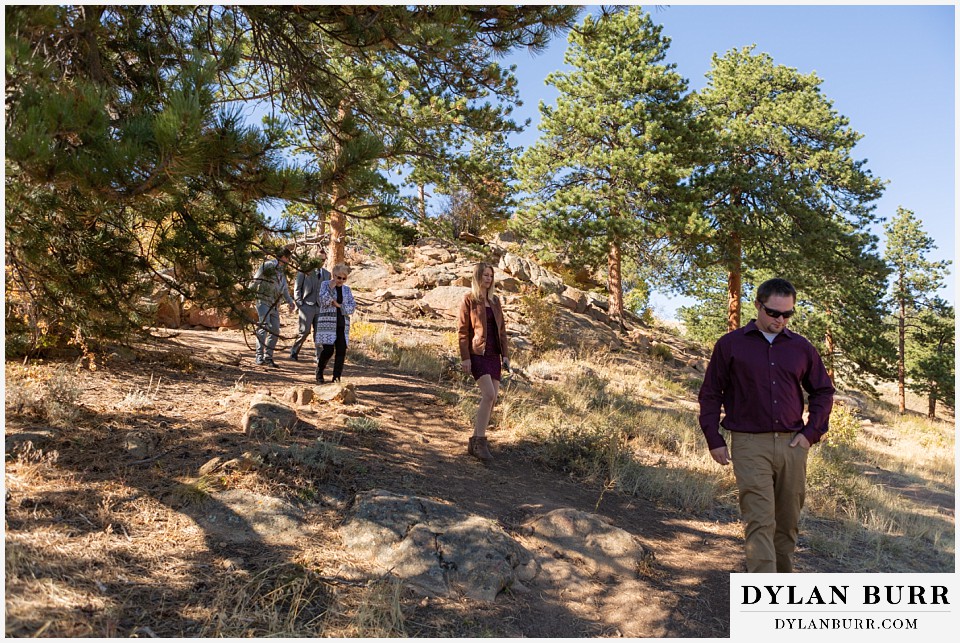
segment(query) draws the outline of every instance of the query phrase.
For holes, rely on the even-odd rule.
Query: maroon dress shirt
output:
[[[710,450],[727,445],[719,430],[720,425],[730,431],[758,433],[800,430],[812,446],[826,433],[835,390],[817,351],[807,339],[786,329],[777,334],[773,342],[769,342],[756,325],[753,320],[744,327],[727,333],[716,342],[699,394],[700,412],[699,421]],[[809,395],[809,413],[806,426],[803,421],[804,391]],[[721,406],[725,414],[721,421]]]

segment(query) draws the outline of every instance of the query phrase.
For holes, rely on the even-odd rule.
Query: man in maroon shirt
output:
[[[787,280],[770,279],[759,286],[755,303],[757,318],[742,328],[726,333],[716,344],[699,394],[701,427],[714,460],[724,466],[732,461],[739,492],[739,502],[745,529],[745,551],[748,572],[792,572],[799,517],[804,502],[807,452],[826,433],[835,390],[818,353],[808,340],[787,329],[788,318],[795,313],[796,291]],[[730,432],[732,454],[719,430],[720,426]],[[804,424],[804,390],[808,395],[808,418]]]

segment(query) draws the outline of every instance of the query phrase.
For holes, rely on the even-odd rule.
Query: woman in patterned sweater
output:
[[[349,335],[350,317],[355,311],[356,303],[351,290],[345,283],[350,271],[347,264],[336,264],[332,270],[332,279],[321,284],[318,300],[320,309],[315,341],[317,345],[323,345],[317,366],[316,379],[318,383],[325,383],[324,370],[331,356],[335,355],[334,360],[332,382],[339,382],[341,378]]]

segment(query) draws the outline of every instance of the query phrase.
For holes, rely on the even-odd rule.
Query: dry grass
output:
[[[326,636],[324,621],[332,601],[328,586],[319,575],[301,565],[292,562],[272,566],[253,575],[242,573],[230,575],[216,588],[211,607],[212,617],[202,633],[203,637],[285,637]]]
[[[831,422],[830,439],[813,451],[808,467],[808,512],[813,519],[830,521],[834,526],[811,536],[811,542],[823,553],[842,561],[853,561],[866,572],[880,569],[917,572],[919,565],[930,565],[933,571],[943,571],[942,567],[951,566],[955,548],[955,525],[950,513],[955,492],[953,473],[953,436],[948,423],[931,421],[913,416],[901,416],[879,400],[866,405],[865,414],[889,423],[878,430],[873,423],[862,425],[858,414],[842,407],[836,407]]]
[[[126,411],[137,411],[153,408],[157,400],[160,389],[161,379],[158,377],[155,385],[152,373],[149,382],[145,389],[135,387],[128,392],[120,402],[116,406],[117,410]]]
[[[441,381],[447,368],[448,361],[444,356],[448,349],[422,343],[416,339],[398,338],[388,329],[386,324],[377,325],[361,321],[351,325],[351,340],[355,339],[365,352],[372,357],[387,360],[400,372],[420,376],[433,381]]]
[[[347,595],[342,596],[338,606],[341,613],[333,626],[334,630],[330,635],[341,637],[360,638],[371,637],[382,638],[407,636],[404,624],[405,619],[401,601],[404,585],[392,575],[387,577],[372,581],[362,588]]]
[[[25,367],[12,365],[6,365],[6,404],[7,412],[16,415],[31,415],[56,426],[68,426],[76,420],[80,412],[79,403],[82,390],[78,383],[75,370],[63,366],[51,369],[40,366]]]
[[[589,360],[567,350],[547,352],[523,369],[537,382],[530,390],[506,394],[500,406],[501,426],[513,432],[517,440],[531,445],[540,461],[552,468],[568,472],[588,482],[692,511],[704,511],[718,501],[729,502],[733,485],[731,472],[715,466],[704,448],[695,413],[670,402],[682,387],[660,375],[659,369],[639,363],[624,363],[604,354]]]
[[[696,395],[688,383],[654,363],[627,364],[607,357],[592,359],[568,351],[548,351],[524,368],[535,384],[527,390],[508,391],[500,403],[501,427],[509,430],[517,441],[529,445],[543,465],[569,473],[589,483],[702,514],[717,505],[735,508],[736,490],[731,468],[716,466],[704,445],[697,419]],[[867,569],[910,569],[919,553],[929,560],[931,568],[952,568],[954,523],[947,513],[924,499],[931,494],[953,499],[954,438],[950,423],[929,421],[915,415],[901,417],[881,402],[870,402],[864,414],[885,425],[879,430],[863,430],[860,416],[839,405],[833,412],[829,439],[812,451],[809,467],[808,499],[804,521],[826,526],[810,534],[809,542],[819,553]],[[863,466],[877,467],[883,475],[872,478],[863,475]],[[460,404],[468,414],[473,406],[467,400]]]

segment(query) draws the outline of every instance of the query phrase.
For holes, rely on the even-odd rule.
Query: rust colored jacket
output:
[[[485,351],[487,338],[487,330],[485,304],[481,302],[476,302],[472,293],[467,293],[461,303],[458,319],[458,330],[460,354],[462,362],[470,358],[470,354],[483,355]],[[502,357],[509,358],[509,346],[502,309],[498,298],[494,298],[491,305],[498,327]]]

